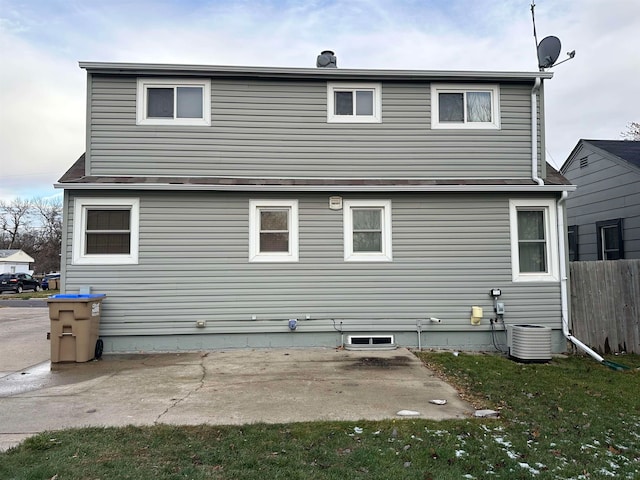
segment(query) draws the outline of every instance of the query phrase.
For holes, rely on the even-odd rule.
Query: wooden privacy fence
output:
[[[574,336],[600,353],[640,353],[640,260],[617,260],[607,261],[570,262],[571,317],[572,331]]]

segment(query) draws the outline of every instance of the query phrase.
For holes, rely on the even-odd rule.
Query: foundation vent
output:
[[[345,345],[345,349],[350,350],[363,350],[376,349],[391,350],[396,348],[393,335],[352,335],[348,337],[347,344]]]

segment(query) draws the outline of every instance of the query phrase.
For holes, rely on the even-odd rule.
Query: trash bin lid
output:
[[[57,294],[47,297],[50,299],[87,299],[102,298],[106,296],[105,294]]]

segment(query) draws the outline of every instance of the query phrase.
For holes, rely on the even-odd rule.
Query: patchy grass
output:
[[[59,290],[48,290],[44,291],[36,292],[34,291],[24,292],[20,294],[14,293],[0,293],[0,300],[25,300],[41,298],[47,298],[52,295],[60,293]]]
[[[468,355],[432,354],[420,354],[423,360],[453,384],[476,406],[501,410],[500,426],[489,435],[495,443],[502,444],[503,454],[512,457],[526,470],[530,468],[540,471],[539,478],[640,478],[640,355],[610,356],[609,360],[632,367],[630,371],[620,372],[614,371],[587,357],[577,356],[558,358],[547,364],[519,364],[494,355]]]
[[[500,409],[501,419],[471,419],[448,421],[403,420],[346,422],[316,422],[275,425],[257,424],[241,426],[168,426],[109,428],[89,428],[43,433],[0,455],[0,478],[15,479],[202,479],[421,479],[563,479],[640,478],[640,370],[640,356],[632,355],[612,359],[635,368],[625,372],[615,372],[585,357],[558,358],[548,364],[534,365],[518,364],[494,355],[452,355],[448,353],[420,353],[420,358],[458,387],[477,407]]]

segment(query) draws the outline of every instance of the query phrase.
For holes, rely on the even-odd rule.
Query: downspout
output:
[[[569,330],[568,307],[568,293],[567,284],[568,280],[566,266],[564,232],[564,214],[563,207],[568,195],[568,191],[563,191],[560,199],[557,203],[557,221],[559,257],[560,261],[561,312],[562,320],[562,329],[564,336],[581,350],[592,357],[601,364],[605,359],[572,335]]]
[[[537,95],[541,86],[541,78],[536,77],[534,86],[531,91],[531,161],[532,165],[531,166],[532,170],[531,172],[532,180],[542,187],[544,182],[538,175],[538,162],[537,145],[538,141],[537,136]]]

